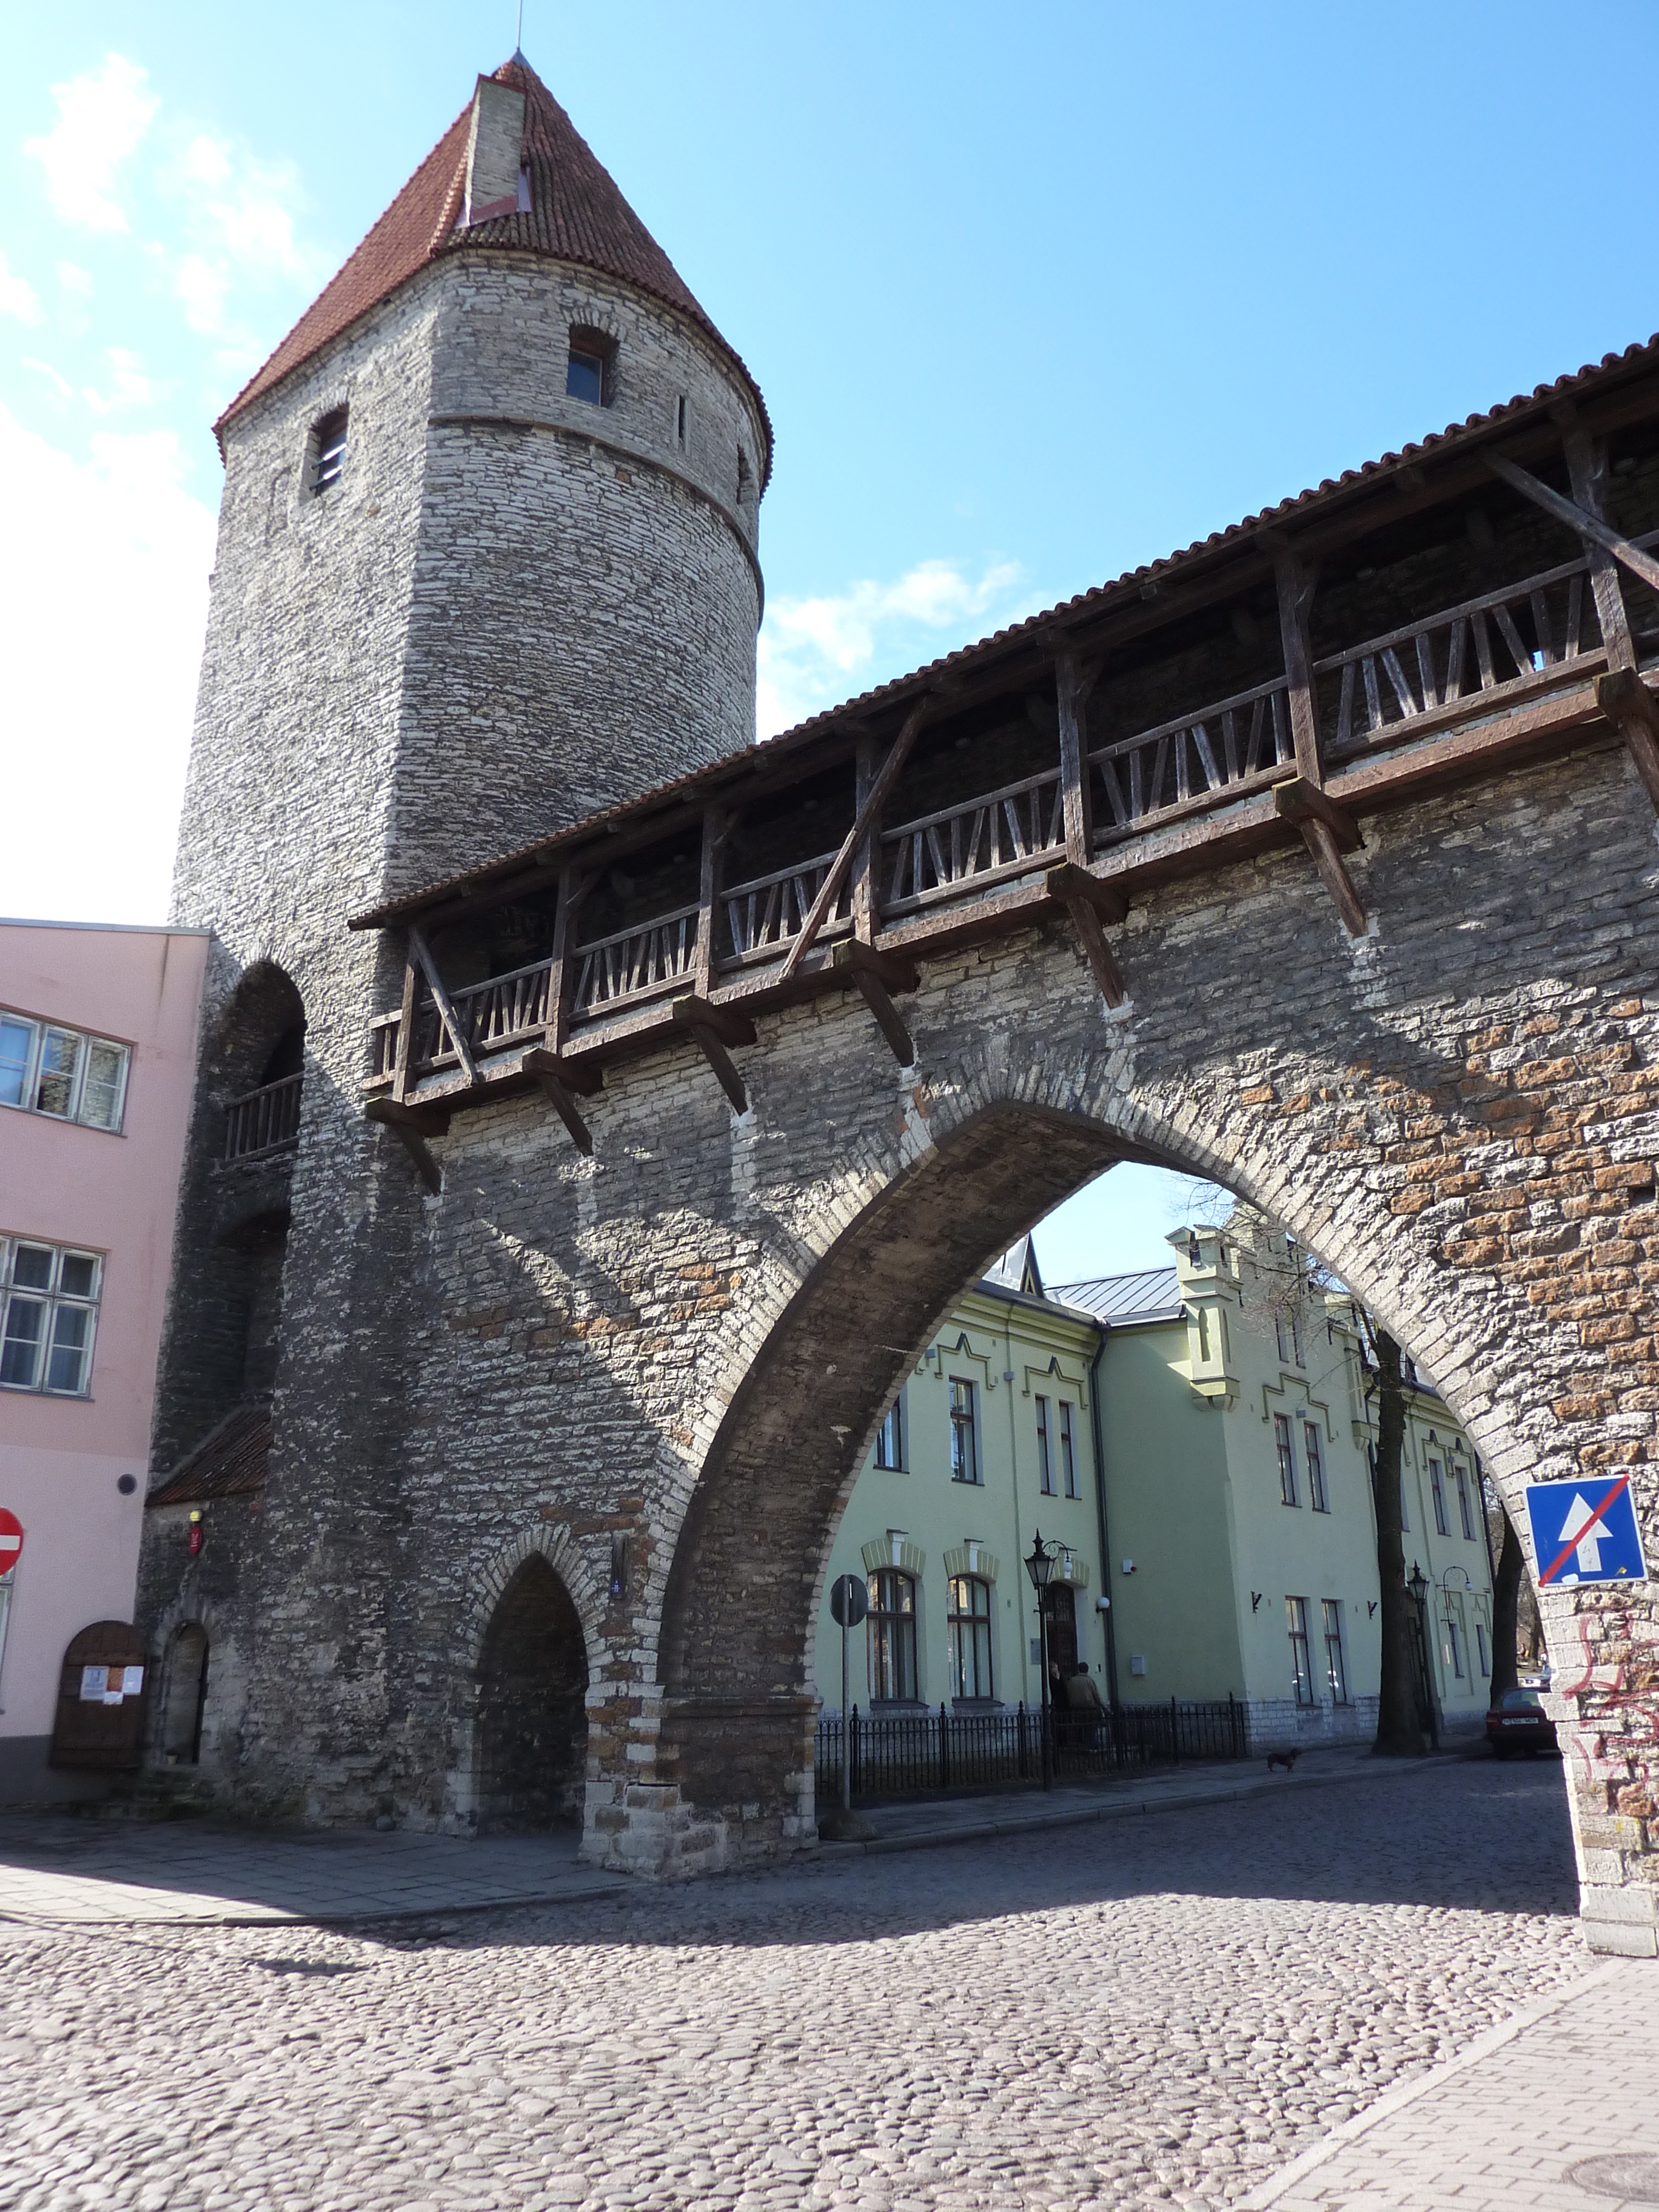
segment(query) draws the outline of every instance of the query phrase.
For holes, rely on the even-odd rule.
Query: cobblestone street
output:
[[[891,2208],[1226,2205],[1395,2083],[1449,2057],[1526,2002],[1594,1970],[1573,1918],[1576,1893],[1559,1766],[1443,1760],[1274,1798],[605,1899],[349,1932],[295,1926],[97,1929],[0,1923],[7,1996],[0,2017],[0,2203],[23,2212],[106,2206],[464,2212],[466,2207]]]

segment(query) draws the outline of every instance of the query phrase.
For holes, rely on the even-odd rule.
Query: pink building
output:
[[[90,1624],[132,1620],[155,1382],[197,1050],[197,1027],[210,940],[204,932],[0,921],[0,1507],[21,1524],[21,1550],[6,1547],[0,1518],[0,1804],[66,1798],[105,1786],[96,1772],[51,1770],[48,1760],[67,1647]],[[102,1694],[112,1703],[139,1693],[141,1686],[118,1668]],[[91,1676],[76,1668],[77,1695],[91,1693]]]

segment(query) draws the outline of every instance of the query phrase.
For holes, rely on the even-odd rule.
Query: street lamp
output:
[[[1038,1532],[1034,1532],[1034,1549],[1024,1563],[1037,1597],[1040,1631],[1042,1779],[1044,1790],[1053,1790],[1054,1776],[1051,1726],[1051,1707],[1047,1631],[1046,1593],[1056,1561]]]
[[[1420,1613],[1425,1602],[1429,1584],[1418,1563],[1414,1560],[1413,1574],[1408,1579],[1407,1587]]]

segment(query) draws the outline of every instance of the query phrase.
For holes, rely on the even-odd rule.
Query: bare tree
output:
[[[1492,1620],[1492,1650],[1490,1700],[1495,1706],[1505,1691],[1516,1687],[1518,1677],[1519,1608],[1526,1563],[1521,1542],[1501,1499],[1496,1504],[1503,1523],[1502,1543],[1493,1579]]]
[[[1374,1486],[1380,1598],[1381,1664],[1376,1753],[1394,1756],[1420,1755],[1427,1747],[1422,1723],[1413,1639],[1418,1632],[1413,1601],[1407,1589],[1402,1538],[1401,1468],[1407,1407],[1401,1346],[1357,1303],[1354,1314],[1366,1353],[1367,1395],[1376,1395],[1377,1436],[1374,1455]]]

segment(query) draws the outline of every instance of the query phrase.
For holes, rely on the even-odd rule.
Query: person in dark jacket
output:
[[[1065,1684],[1066,1700],[1076,1725],[1091,1747],[1098,1743],[1101,1727],[1106,1718],[1106,1707],[1085,1662],[1079,1662]]]

